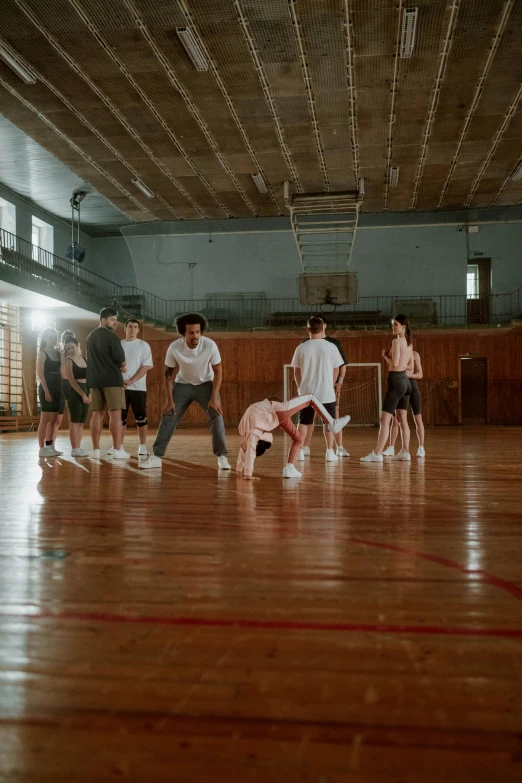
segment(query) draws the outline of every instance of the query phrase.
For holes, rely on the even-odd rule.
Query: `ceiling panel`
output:
[[[35,73],[36,84],[26,84],[0,60],[0,92],[4,158],[0,179],[43,207],[66,215],[71,183],[87,182],[92,190],[92,227],[140,220],[239,217],[285,214],[281,198],[283,181],[289,180],[297,192],[352,189],[360,175],[366,178],[365,210],[437,209],[442,205],[462,208],[466,203],[505,204],[520,202],[519,186],[506,181],[522,155],[522,3],[502,0],[459,0],[457,7],[442,0],[415,0],[418,13],[415,45],[411,58],[397,58],[405,3],[380,0],[225,0],[23,0],[2,0],[0,33]],[[179,26],[189,27],[209,67],[196,71],[175,30]],[[131,182],[138,175],[155,193],[147,200]],[[401,166],[399,187],[388,188],[389,166]],[[258,193],[250,177],[259,171],[267,182],[267,194]],[[66,194],[66,206],[57,207]]]

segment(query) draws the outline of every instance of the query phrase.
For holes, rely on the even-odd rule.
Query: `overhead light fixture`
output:
[[[150,190],[147,187],[140,179],[136,179],[132,180],[134,185],[148,198],[152,198],[154,197],[154,193]]]
[[[267,186],[263,177],[260,173],[255,173],[251,175],[254,182],[257,188],[260,193],[267,193]]]
[[[193,64],[198,71],[207,71],[209,66],[208,61],[192,30],[188,27],[180,27],[175,29],[179,38]]]
[[[400,58],[407,58],[411,57],[414,48],[418,11],[417,7],[404,8],[402,24],[402,34],[400,48]]]
[[[512,179],[513,181],[517,181],[522,180],[522,161],[517,167],[513,175],[512,174]]]
[[[8,44],[3,41],[0,41],[0,56],[9,67],[27,84],[35,84],[37,80],[34,74],[24,63],[20,57]]]
[[[390,171],[389,180],[389,184],[392,188],[393,187],[398,185],[399,175],[399,167],[391,167]]]

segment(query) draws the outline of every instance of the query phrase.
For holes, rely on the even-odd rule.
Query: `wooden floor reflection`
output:
[[[429,429],[426,460],[407,463],[361,464],[358,459],[372,448],[376,430],[349,430],[345,444],[353,456],[333,466],[325,466],[322,438],[317,434],[301,480],[282,480],[285,442],[281,436],[255,466],[260,482],[246,483],[230,472],[218,473],[207,431],[180,431],[172,441],[163,472],[138,470],[137,457],[120,465],[103,456],[99,462],[71,459],[38,460],[34,434],[0,436],[0,534],[0,781],[90,781],[306,783],[442,783],[522,780],[522,434],[521,428]],[[239,438],[229,434],[230,461],[234,464]],[[137,437],[131,432],[127,445],[137,452]]]

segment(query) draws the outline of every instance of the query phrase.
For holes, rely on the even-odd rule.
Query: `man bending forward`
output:
[[[197,402],[207,415],[212,437],[213,453],[218,457],[218,468],[227,470],[231,469],[226,456],[225,430],[219,393],[222,381],[222,367],[220,354],[216,342],[202,335],[207,326],[206,319],[201,314],[193,313],[176,318],[176,325],[180,338],[173,342],[168,349],[165,361],[165,385],[167,397],[166,403],[153,447],[153,455],[146,461],[140,464],[140,468],[161,468],[164,454],[178,424],[193,401]],[[175,368],[179,368],[173,386],[172,381]]]

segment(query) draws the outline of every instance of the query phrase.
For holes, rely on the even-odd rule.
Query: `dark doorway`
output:
[[[460,392],[461,424],[487,424],[487,358],[463,357],[460,360]]]

